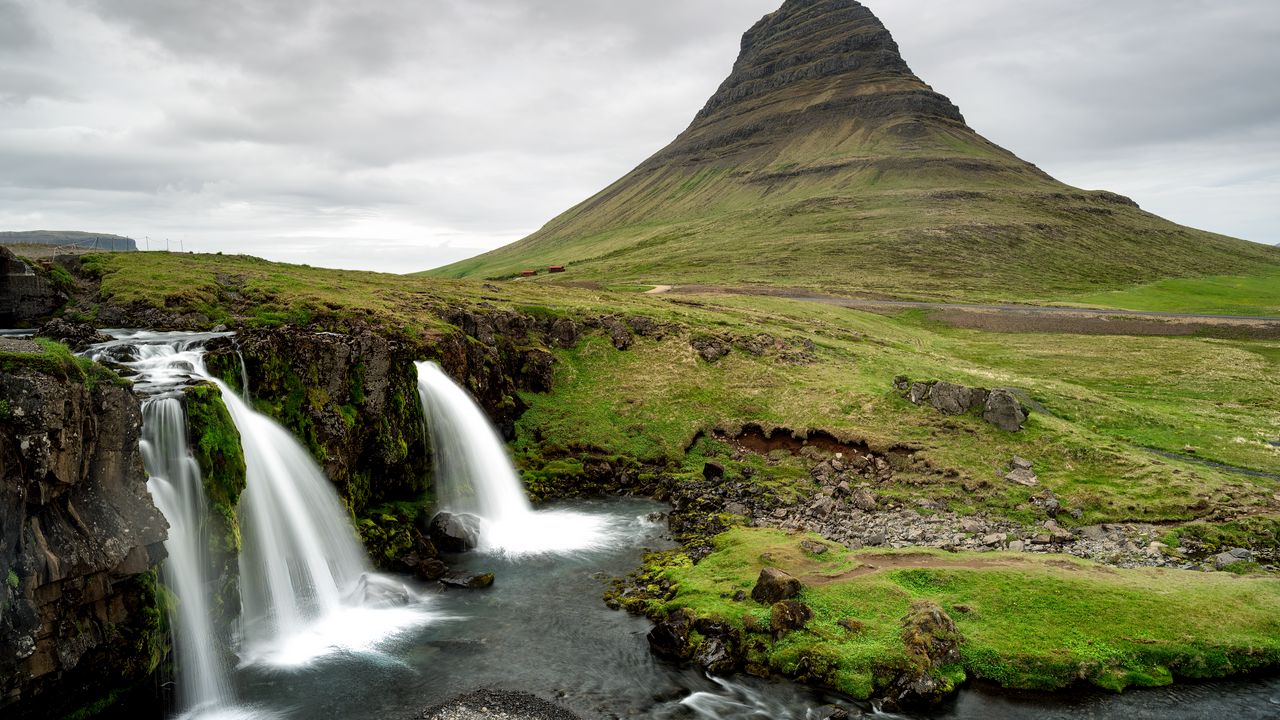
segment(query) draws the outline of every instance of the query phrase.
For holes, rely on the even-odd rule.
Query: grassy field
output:
[[[1231,275],[1184,279],[1170,279],[1126,289],[1081,295],[1065,299],[1071,304],[1081,304],[1102,307],[1149,311],[1186,312],[1217,314],[1280,317],[1280,270],[1268,269],[1253,275]]]
[[[696,472],[707,455],[728,455],[725,445],[704,442],[687,452],[698,433],[756,422],[798,431],[821,429],[881,447],[910,446],[932,469],[903,472],[886,494],[935,499],[960,512],[988,511],[1030,521],[1029,489],[1002,481],[1007,462],[1016,453],[1034,460],[1043,485],[1086,514],[1080,522],[1192,520],[1224,508],[1229,518],[1280,514],[1279,482],[1155,454],[1194,448],[1196,458],[1280,475],[1280,342],[989,333],[930,323],[918,312],[889,317],[787,299],[723,295],[667,297],[521,282],[483,283],[316,269],[238,257],[134,253],[96,256],[87,261],[110,302],[203,313],[209,321],[254,324],[307,323],[336,329],[367,324],[415,342],[429,342],[432,332],[445,327],[441,312],[456,306],[507,308],[534,315],[649,317],[671,327],[663,339],[637,338],[631,349],[620,353],[603,335],[588,333],[576,347],[558,350],[553,393],[528,395],[513,450],[528,478],[573,474],[590,457],[618,457],[675,472]],[[972,416],[945,417],[900,398],[890,385],[899,374],[980,386],[1021,388],[1049,412],[1035,413],[1022,433],[1006,434]],[[715,365],[699,359],[689,342],[697,335],[743,340],[764,334],[796,349],[812,342],[813,350],[791,363],[774,350],[758,357],[737,347]],[[806,463],[782,457],[763,465],[755,479],[784,493],[808,491]],[[90,318],[96,310],[90,302],[78,310]]]
[[[656,565],[656,575],[674,584],[676,591],[669,600],[653,600],[649,612],[660,615],[684,607],[743,632],[751,661],[793,677],[806,667],[811,678],[859,698],[867,698],[907,663],[900,622],[914,600],[936,601],[952,617],[963,640],[960,647],[961,676],[991,681],[1009,688],[1060,690],[1082,680],[1115,691],[1131,686],[1167,685],[1175,679],[1214,678],[1280,663],[1280,579],[1150,569],[1118,570],[1074,559],[1030,555],[942,553],[936,551],[846,551],[837,547],[817,557],[799,547],[803,537],[759,529],[736,529],[716,539],[716,551],[696,565],[667,558]],[[775,637],[753,629],[769,626],[769,609],[749,599],[732,599],[740,591],[749,594],[763,566],[778,567],[801,579],[804,589],[798,598],[815,612],[806,629]],[[812,668],[822,668],[821,677],[812,678]]]

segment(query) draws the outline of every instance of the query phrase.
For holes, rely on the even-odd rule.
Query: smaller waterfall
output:
[[[185,716],[228,706],[232,700],[228,672],[212,626],[207,586],[209,582],[207,570],[211,565],[207,550],[210,544],[204,525],[208,512],[200,471],[188,448],[186,416],[180,401],[172,396],[148,399],[144,405],[144,436],[140,446],[149,476],[148,487],[157,506],[172,525],[165,546],[169,557],[160,570],[165,584],[173,589],[179,599],[171,621],[178,672],[178,707]]]
[[[433,362],[418,362],[417,366],[420,398],[432,443],[437,490],[442,510],[475,515],[481,519],[480,549],[511,555],[571,552],[602,547],[613,540],[615,534],[600,517],[565,511],[534,511],[528,500],[500,436],[476,403]]]

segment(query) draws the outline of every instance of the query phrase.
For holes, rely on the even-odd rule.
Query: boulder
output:
[[[809,540],[802,540],[799,544],[802,550],[809,554],[817,556],[825,554],[829,550],[829,546],[822,543]]]
[[[929,399],[932,387],[932,383],[915,382],[911,384],[908,393],[908,399],[914,404],[918,405],[922,404],[925,400]]]
[[[875,496],[871,491],[866,488],[859,488],[854,491],[850,500],[851,504],[856,508],[865,512],[870,512],[875,510],[877,506],[877,501]]]
[[[889,707],[906,707],[935,704],[956,690],[952,681],[937,671],[944,666],[959,661],[959,646],[963,639],[952,620],[942,607],[930,600],[916,600],[903,620],[901,637],[908,656],[908,667],[890,683],[886,698]]]
[[[968,412],[972,399],[973,391],[967,387],[947,382],[938,382],[933,385],[929,398],[931,405],[944,415],[960,415]]]
[[[94,327],[86,323],[78,323],[70,322],[61,318],[54,318],[46,323],[37,331],[36,336],[56,340],[66,345],[76,352],[81,352],[91,345],[112,340],[111,336],[101,333]]]
[[[674,612],[667,618],[657,623],[647,635],[647,639],[651,652],[661,657],[679,660],[688,660],[692,654],[689,639],[695,618],[694,613],[685,607]]]
[[[738,663],[729,646],[724,639],[718,636],[708,637],[700,646],[693,656],[694,662],[708,673],[717,674],[724,674],[732,672]]]
[[[461,553],[474,549],[479,543],[480,519],[474,515],[458,513],[440,512],[432,518],[428,527],[428,536],[437,548],[445,552]]]
[[[1039,485],[1038,477],[1032,470],[1019,469],[1015,469],[1005,475],[1005,480],[1029,487],[1035,487]]]
[[[447,587],[451,587],[465,589],[481,589],[491,587],[495,579],[494,573],[467,574],[459,573],[443,575],[439,581]]]
[[[776,603],[771,607],[770,626],[771,631],[777,636],[787,632],[802,629],[813,616],[812,610],[808,606],[801,602],[793,600],[786,600]]]
[[[983,411],[983,420],[1008,432],[1017,432],[1021,430],[1027,419],[1026,410],[1018,399],[1011,391],[1004,389],[991,390],[987,398]]]
[[[1010,468],[1014,470],[1032,470],[1035,468],[1033,462],[1019,456],[1014,456],[1010,462]]]
[[[555,321],[552,325],[549,332],[550,337],[556,345],[562,348],[570,348],[577,344],[579,338],[580,330],[578,324],[573,321],[566,318],[562,318]]]
[[[798,579],[777,568],[763,568],[751,594],[752,599],[762,604],[771,605],[795,597],[802,590],[802,585]]]

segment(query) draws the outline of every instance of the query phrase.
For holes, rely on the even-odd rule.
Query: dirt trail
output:
[[[1048,306],[944,303],[839,296],[792,288],[744,288],[686,285],[671,287],[663,294],[741,295],[785,298],[886,314],[912,309],[929,310],[931,318],[958,327],[1004,332],[1038,332],[1113,335],[1183,336],[1202,335],[1235,338],[1280,339],[1280,317],[1244,316]]]

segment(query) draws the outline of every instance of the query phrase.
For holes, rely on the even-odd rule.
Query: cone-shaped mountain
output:
[[[1033,299],[1177,276],[1248,273],[1280,263],[1277,249],[1183,227],[1140,210],[1131,200],[1112,193],[1082,191],[1061,183],[970,129],[958,108],[912,73],[887,29],[870,10],[854,0],[789,0],[746,32],[733,71],[681,135],[630,173],[520,242],[432,272],[439,276],[505,277],[550,265],[569,265],[565,278],[621,282],[742,284],[755,283],[938,298]]]

